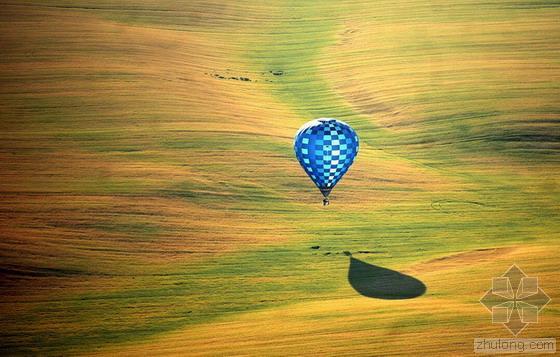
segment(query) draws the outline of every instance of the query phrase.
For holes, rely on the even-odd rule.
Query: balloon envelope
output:
[[[334,187],[351,166],[358,151],[359,145],[359,141],[356,133],[349,125],[339,120],[327,118],[321,118],[309,122],[303,125],[298,131],[295,136],[294,143],[294,148],[297,159],[303,168],[322,193],[325,198],[325,204],[328,204],[328,196]]]

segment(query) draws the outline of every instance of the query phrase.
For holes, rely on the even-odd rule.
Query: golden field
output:
[[[474,337],[512,337],[501,324],[492,324],[491,314],[478,302],[493,282],[515,262],[553,299],[539,314],[539,324],[530,324],[518,337],[560,337],[560,277],[558,257],[560,250],[560,3],[553,1],[363,1],[136,1],[51,0],[3,2],[0,13],[0,353],[7,355],[409,355],[472,355]],[[317,117],[336,117],[352,125],[361,139],[358,159],[331,195],[331,206],[322,207],[320,194],[299,166],[292,149],[293,135],[302,124]],[[365,296],[354,289],[346,251],[359,261],[415,277],[427,290],[412,299],[383,299]]]

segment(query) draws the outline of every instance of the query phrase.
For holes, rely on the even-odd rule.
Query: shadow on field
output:
[[[382,299],[408,299],[417,297],[422,295],[426,292],[426,287],[423,282],[411,276],[392,270],[366,263],[350,256],[350,265],[348,275],[348,280],[351,286],[360,294],[367,297]]]

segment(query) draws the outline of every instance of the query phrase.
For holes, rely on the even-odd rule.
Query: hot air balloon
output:
[[[347,124],[339,120],[330,118],[321,118],[309,122],[303,125],[298,131],[295,136],[294,143],[294,148],[297,159],[305,171],[324,196],[323,203],[325,206],[329,204],[328,196],[332,190],[352,164],[358,151],[359,145],[358,137],[354,130]]]

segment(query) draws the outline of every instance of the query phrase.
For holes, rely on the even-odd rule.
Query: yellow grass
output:
[[[554,2],[500,0],[482,3],[454,1],[141,1],[50,1],[5,2],[0,11],[0,280],[0,349],[7,354],[42,354],[319,355],[470,354],[475,337],[510,337],[504,326],[491,324],[491,316],[477,300],[513,262],[538,279],[552,301],[520,337],[558,337],[558,320],[559,186],[560,41],[559,8]],[[292,149],[293,134],[304,123],[318,117],[337,117],[354,126],[360,138],[360,152],[354,165],[333,192],[331,207],[322,208],[320,195],[296,162]],[[359,295],[349,283],[346,251],[365,262],[413,276],[427,286],[426,294],[407,300],[384,300]]]

